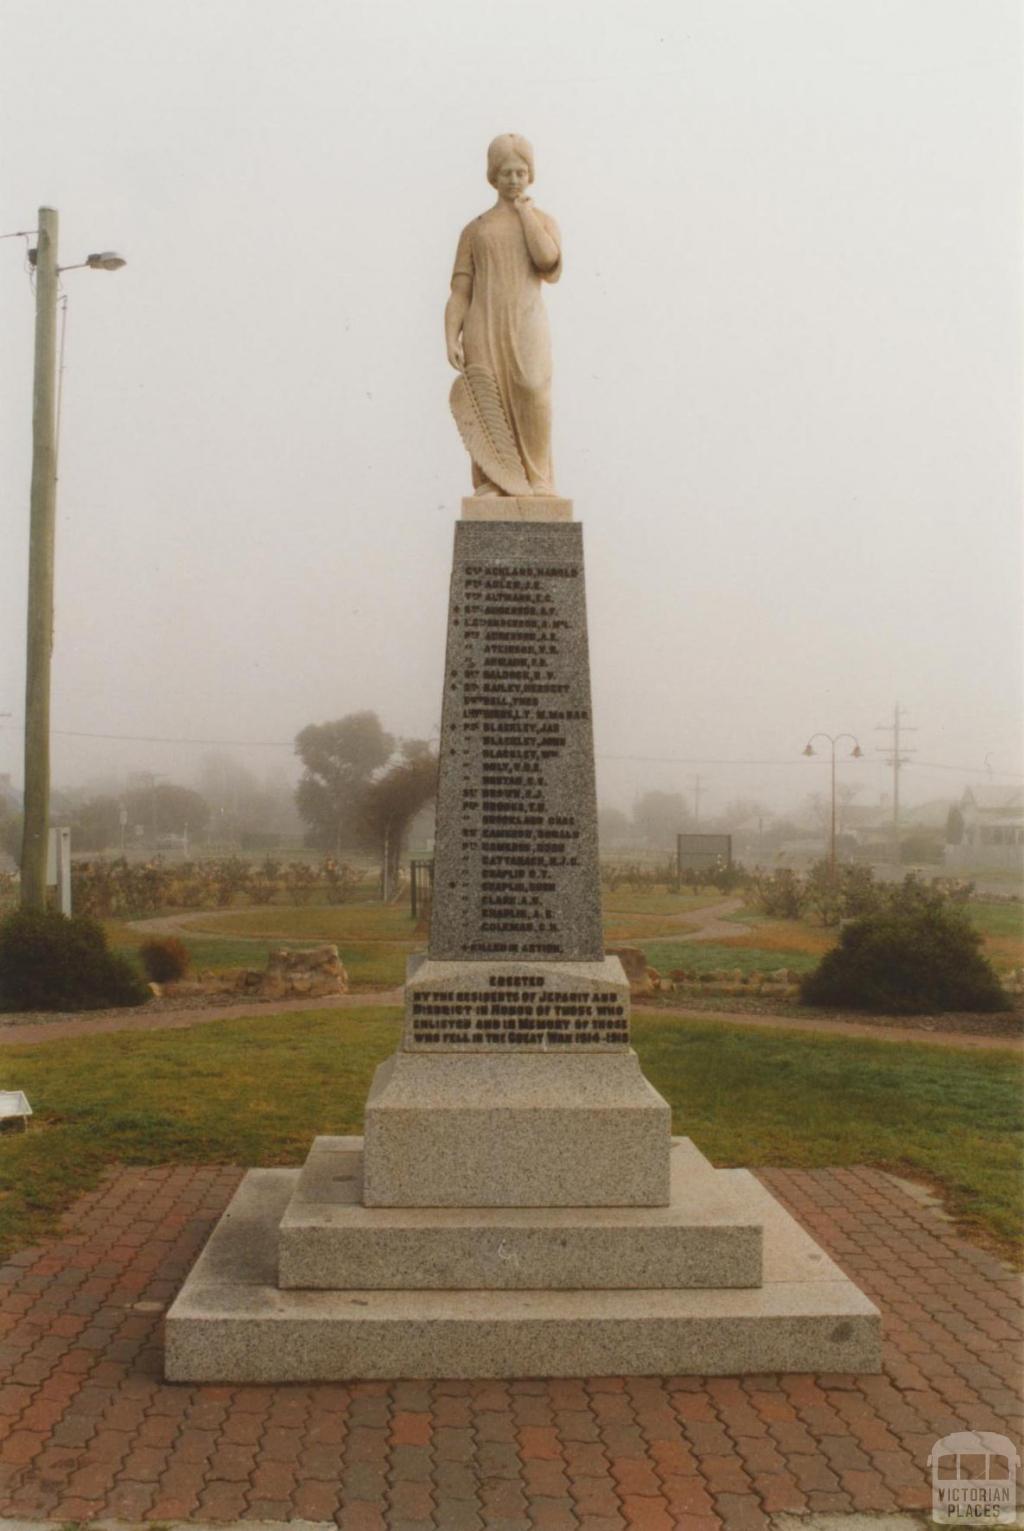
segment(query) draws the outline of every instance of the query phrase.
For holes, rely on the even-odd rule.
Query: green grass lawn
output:
[[[191,954],[191,973],[244,968],[266,969],[269,952],[276,949],[329,942],[337,945],[353,990],[389,988],[404,983],[406,956],[426,943],[423,934],[417,935],[407,907],[376,905],[260,907],[232,910],[221,916],[210,911],[181,914],[183,933],[179,936]],[[140,967],[137,949],[156,933],[119,921],[105,921],[109,943]]]
[[[838,940],[838,927],[825,930],[817,920],[788,920],[766,915],[753,908],[744,908],[724,918],[730,922],[750,927],[751,935],[737,938],[752,947],[759,946],[768,961],[774,961],[774,965],[802,965],[795,959],[789,963],[785,952],[798,953],[801,947],[822,949]],[[1024,905],[1017,903],[1003,903],[979,899],[970,901],[965,907],[970,920],[985,938],[984,952],[999,972],[1005,972],[1024,964]]]
[[[315,1134],[358,1132],[373,1067],[396,1046],[401,1029],[397,1010],[357,1009],[221,1021],[188,1030],[96,1035],[34,1046],[4,1048],[0,1056],[0,1087],[25,1089],[35,1113],[30,1130],[0,1133],[0,1256],[45,1235],[76,1195],[94,1185],[108,1165],[174,1163],[301,1164]],[[856,1163],[879,1165],[941,1185],[956,1215],[1010,1252],[1020,1232],[1021,1062],[1010,1052],[967,1054],[934,1046],[757,1030],[669,1014],[636,1018],[633,1036],[646,1072],[672,1105],[676,1132],[688,1135],[718,1165],[826,1166]]]
[[[788,967],[801,972],[807,971],[817,966],[818,956],[804,952],[752,947],[735,947],[706,942],[688,944],[685,940],[642,940],[637,943],[645,953],[649,963],[664,977],[677,968],[700,973],[716,971],[740,972],[746,974],[756,971],[765,973]]]
[[[319,905],[266,906],[237,909],[222,915],[208,911],[182,916],[190,929],[218,935],[234,934],[342,944],[346,941],[414,940],[414,926],[407,904],[383,905],[377,901],[333,906]]]
[[[180,936],[191,953],[192,973],[247,967],[265,969],[269,951],[282,946],[329,942],[336,945],[354,991],[394,987],[404,982],[407,955],[426,946],[426,936],[417,932],[406,903],[387,907],[377,902],[354,902],[343,905],[260,906],[232,909],[224,912],[198,911],[179,915],[186,932]],[[721,900],[721,895],[638,893],[622,890],[606,897],[605,930],[609,943],[633,943],[639,938],[664,932],[678,936],[690,923],[699,923],[699,909]],[[120,920],[104,922],[111,945],[137,963],[137,948],[153,934]]]
[[[260,906],[180,915],[190,933],[182,937],[191,952],[193,972],[249,967],[265,968],[269,951],[283,945],[330,942],[337,945],[354,991],[394,987],[404,981],[407,955],[426,946],[425,934],[416,932],[406,903],[390,906],[370,901],[335,905]],[[701,910],[724,900],[719,892],[675,894],[660,890],[620,890],[604,894],[604,936],[609,945],[640,945],[655,968],[666,974],[679,967],[697,971],[772,971],[784,966],[803,972],[813,968],[838,935],[811,921],[781,921],[747,909],[726,918],[751,928],[749,934],[738,930],[734,944],[687,942],[687,930],[701,924]],[[972,919],[985,936],[987,953],[1001,972],[1024,963],[1024,912],[1021,907],[978,900],[968,906]],[[106,921],[110,944],[132,958],[148,933],[121,921]]]
[[[971,900],[966,907],[974,926],[987,936],[1000,936],[1024,941],[1024,904],[990,902],[982,900]]]

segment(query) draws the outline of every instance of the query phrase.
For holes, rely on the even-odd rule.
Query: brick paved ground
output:
[[[774,1512],[924,1509],[930,1504],[924,1460],[935,1437],[961,1428],[989,1429],[1021,1439],[1019,1281],[993,1258],[954,1237],[944,1221],[877,1171],[766,1171],[762,1178],[886,1312],[886,1362],[883,1376],[762,1376],[744,1379],[592,1378],[581,1381],[383,1383],[279,1388],[168,1386],[161,1381],[161,1315],[240,1178],[235,1168],[121,1170],[76,1205],[60,1238],[22,1253],[0,1270],[0,1516],[64,1519],[334,1519],[348,1531],[487,1528],[497,1531],[616,1531],[620,1528],[757,1531]]]

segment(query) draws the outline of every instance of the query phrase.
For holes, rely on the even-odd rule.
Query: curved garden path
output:
[[[612,947],[658,940],[704,941],[711,942],[749,934],[755,927],[731,918],[745,906],[742,897],[732,897],[709,903],[701,907],[685,907],[675,911],[650,912],[616,907],[613,896],[604,898],[603,907],[606,945]]]
[[[387,990],[359,992],[313,999],[252,1001],[186,1009],[143,1011],[132,1009],[90,1015],[64,1016],[46,1021],[0,1022],[0,1046],[25,1045],[95,1034],[164,1029],[184,1029],[221,1020],[351,1008],[401,1008],[405,991],[400,987]],[[634,1002],[633,1011],[648,1015],[676,1015],[703,1022],[861,1037],[892,1042],[915,1042],[964,1050],[1008,1049],[1018,1053],[1024,1052],[1024,1039],[986,1034],[931,1031],[911,1027],[876,1025],[856,1020],[823,1021],[819,1019],[722,1011],[687,1010],[684,1005],[671,1008],[640,1003]]]

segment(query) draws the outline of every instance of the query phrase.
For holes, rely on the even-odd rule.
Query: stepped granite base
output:
[[[398,1289],[290,1290],[279,1287],[279,1242],[295,1230],[305,1197],[296,1198],[303,1172],[261,1169],[249,1172],[166,1318],[166,1376],[173,1381],[241,1383],[336,1381],[354,1378],[499,1378],[623,1374],[728,1374],[789,1371],[870,1372],[880,1369],[879,1312],[747,1171],[712,1171],[706,1164],[698,1179],[715,1186],[740,1228],[763,1228],[762,1285],[748,1288],[638,1287],[440,1289],[421,1284]],[[396,1213],[363,1208],[365,1224],[394,1233]],[[666,1213],[631,1209],[617,1214],[664,1224]],[[428,1261],[411,1274],[421,1283],[438,1275]],[[696,1170],[695,1150],[683,1145],[680,1157]],[[582,1228],[594,1227],[595,1212],[581,1211]],[[572,1242],[571,1214],[545,1213],[566,1218],[565,1239]],[[516,1218],[508,1213],[489,1211],[476,1219]],[[359,1155],[359,1139],[348,1139],[349,1152]],[[677,1220],[685,1219],[685,1205],[675,1203]]]

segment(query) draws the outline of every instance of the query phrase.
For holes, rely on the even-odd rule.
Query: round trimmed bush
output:
[[[109,951],[102,926],[88,916],[66,916],[57,912],[18,909],[0,921],[0,1011],[41,1010],[78,1010],[139,1005],[148,998],[146,987],[134,968],[121,956]]]
[[[839,942],[801,982],[801,1000],[806,1004],[849,1007],[877,1013],[916,1014],[950,1011],[1000,1011],[1013,1007],[989,961],[981,953],[982,938],[960,910],[934,902],[917,908],[884,911],[854,919],[844,927]]]
[[[181,979],[189,967],[190,955],[188,948],[180,939],[171,936],[147,941],[140,948],[140,957],[148,977],[155,983],[166,983]]]

